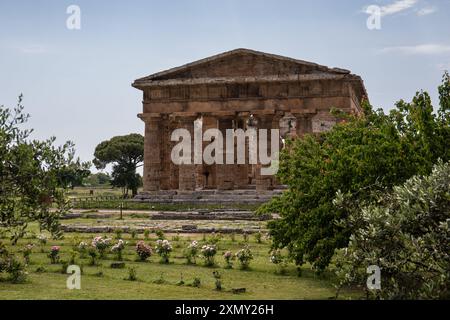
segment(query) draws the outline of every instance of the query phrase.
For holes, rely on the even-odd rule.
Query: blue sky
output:
[[[315,62],[332,67],[346,68],[363,77],[372,104],[388,111],[400,97],[409,100],[419,88],[429,91],[435,102],[443,70],[450,69],[450,0],[302,0],[257,1],[253,0],[115,1],[111,0],[81,1],[31,0],[13,1],[1,0],[0,5],[0,105],[13,106],[19,93],[24,93],[26,111],[32,115],[29,125],[35,129],[35,138],[45,138],[55,134],[59,143],[69,139],[76,143],[78,154],[83,160],[91,160],[94,148],[100,142],[113,136],[135,132],[143,133],[143,124],[135,115],[141,111],[141,93],[130,85],[134,79],[159,71],[232,49],[243,47]],[[369,30],[366,25],[368,15],[364,12],[369,5],[378,5],[382,11],[381,30]],[[81,8],[81,30],[70,30],[66,28],[67,7],[74,4]]]

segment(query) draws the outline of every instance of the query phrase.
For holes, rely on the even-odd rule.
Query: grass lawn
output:
[[[298,277],[295,265],[289,265],[284,275],[277,273],[277,267],[269,261],[269,242],[258,243],[251,235],[248,243],[255,257],[250,264],[250,270],[241,270],[236,260],[232,269],[225,269],[222,254],[227,250],[235,252],[245,245],[243,235],[236,235],[234,242],[230,235],[226,235],[219,241],[215,267],[204,267],[202,258],[197,258],[196,265],[187,265],[182,252],[192,240],[198,240],[202,244],[205,240],[202,235],[165,235],[175,248],[171,255],[169,264],[161,264],[156,253],[147,262],[138,262],[134,248],[136,241],[143,238],[142,234],[133,239],[129,234],[122,235],[127,244],[122,258],[126,265],[124,269],[111,269],[110,264],[115,261],[115,256],[110,252],[94,266],[90,266],[87,258],[76,257],[76,264],[82,265],[81,290],[70,290],[66,288],[67,274],[62,273],[62,264],[51,264],[47,256],[52,245],[61,245],[61,260],[69,261],[73,245],[82,241],[90,243],[94,235],[84,234],[66,233],[63,240],[50,240],[44,247],[33,237],[22,239],[14,246],[9,245],[7,239],[2,239],[9,249],[21,257],[21,249],[28,243],[35,244],[31,257],[31,262],[27,269],[29,274],[26,283],[14,284],[5,281],[6,274],[0,284],[0,299],[329,299],[335,297],[335,290],[332,283],[334,279],[332,274],[315,275],[307,265],[302,268],[302,276]],[[212,274],[216,269],[222,274],[222,291],[215,291],[215,280]],[[340,298],[360,298],[361,292],[348,290],[343,292]],[[128,276],[128,267],[135,267],[138,281],[125,280]],[[236,294],[231,292],[231,288],[246,288],[246,293]],[[154,246],[157,237],[152,233],[146,242]],[[195,278],[199,278],[201,282],[199,287],[189,286]],[[181,278],[184,282],[184,285],[177,285]],[[114,238],[115,234],[109,234],[108,237]]]

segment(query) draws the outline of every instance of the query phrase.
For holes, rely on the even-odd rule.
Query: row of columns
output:
[[[268,190],[273,188],[278,184],[274,176],[264,176],[260,174],[261,164],[234,164],[187,164],[175,165],[171,159],[171,151],[177,142],[170,141],[171,133],[178,128],[187,129],[191,135],[191,150],[194,150],[194,126],[198,115],[182,115],[174,116],[166,114],[145,114],[140,116],[145,123],[144,170],[144,191],[174,190],[225,189],[244,189],[254,183],[257,190]],[[207,129],[216,128],[220,130],[225,140],[227,129],[241,129],[245,130],[256,123],[255,129],[280,129],[280,121],[283,117],[290,120],[288,129],[284,128],[280,131],[283,137],[301,135],[311,130],[311,117],[303,114],[295,115],[287,118],[281,113],[251,115],[247,112],[236,116],[235,114],[221,115],[210,114],[202,115],[202,135]],[[202,142],[202,151],[205,147],[211,142]],[[248,157],[248,141],[246,141],[246,157]],[[270,133],[267,144],[270,153]],[[224,148],[224,160],[226,156],[226,148]],[[235,148],[235,161],[237,153]]]

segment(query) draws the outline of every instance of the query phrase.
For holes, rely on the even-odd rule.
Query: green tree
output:
[[[436,116],[433,112],[430,99],[426,92],[418,92],[411,103],[398,102],[395,109],[387,115],[381,110],[374,111],[370,105],[364,102],[364,115],[359,117],[340,114],[342,121],[327,132],[317,135],[307,135],[303,138],[288,142],[280,157],[279,180],[290,187],[283,194],[259,209],[259,213],[278,212],[281,218],[269,223],[274,248],[288,247],[292,259],[299,265],[309,261],[318,271],[325,269],[329,264],[336,250],[347,246],[352,227],[336,223],[348,216],[349,212],[344,208],[338,208],[332,203],[338,191],[347,195],[355,202],[372,200],[376,191],[386,191],[399,184],[416,174],[428,174],[438,159],[449,160],[448,144],[449,126],[449,77],[446,72],[440,91],[440,107]]]
[[[93,186],[106,185],[110,184],[111,180],[111,176],[108,173],[98,172],[99,173],[91,174],[85,178],[84,177],[83,183],[88,184],[86,185]]]
[[[6,229],[14,243],[25,234],[28,224],[32,222],[38,222],[41,229],[49,230],[56,238],[61,234],[59,221],[59,217],[70,209],[65,196],[65,189],[67,185],[61,178],[63,173],[73,169],[79,170],[82,165],[75,157],[74,143],[68,142],[61,146],[54,146],[55,138],[53,137],[44,141],[33,140],[29,139],[32,130],[21,129],[22,125],[28,120],[29,116],[23,112],[22,99],[22,94],[16,107],[12,110],[3,106],[0,107],[0,228]],[[57,210],[50,211],[51,206],[56,206]]]
[[[59,179],[62,186],[73,188],[77,186],[83,186],[83,180],[90,175],[89,167],[92,165],[88,162],[82,164],[79,159],[72,164],[63,169],[59,174]]]
[[[353,230],[348,247],[342,253],[337,263],[338,274],[342,280],[341,285],[365,285],[367,277],[366,268],[376,264],[381,270],[381,290],[371,291],[366,289],[369,297],[388,299],[450,299],[450,163],[438,162],[430,176],[415,176],[400,186],[393,188],[392,193],[380,193],[375,201],[355,207],[352,201],[348,202],[343,194],[338,194],[335,204],[349,210],[350,216],[341,223],[351,226]]]
[[[112,175],[112,179],[111,184],[118,187],[124,188],[126,194],[130,188],[133,196],[137,194],[137,190],[141,183],[140,177],[136,172],[137,167],[142,166],[144,151],[144,139],[142,135],[138,134],[131,134],[123,136],[117,136],[102,142],[96,147],[93,162],[97,169],[104,169],[109,164],[113,164]]]

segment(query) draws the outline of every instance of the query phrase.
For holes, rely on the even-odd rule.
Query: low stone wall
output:
[[[149,230],[151,233],[159,229],[157,228],[144,228],[140,227],[134,228],[127,227],[105,226],[93,226],[71,225],[62,225],[61,227],[64,232],[91,233],[101,234],[108,233],[114,233],[115,231],[120,229],[124,233],[130,233],[133,229],[136,233],[140,234],[144,233],[145,230]],[[241,234],[245,233],[252,234],[262,230],[256,229],[228,228],[198,228],[194,226],[190,225],[188,226],[183,226],[182,228],[166,229],[162,229],[166,233],[211,233],[230,234],[232,233]]]
[[[283,189],[269,190],[262,192],[254,190],[243,189],[241,190],[210,190],[184,191],[164,190],[152,192],[144,192],[137,195],[132,201],[155,203],[179,203],[196,205],[194,204],[261,204],[270,201],[275,196],[280,195],[283,191]]]

